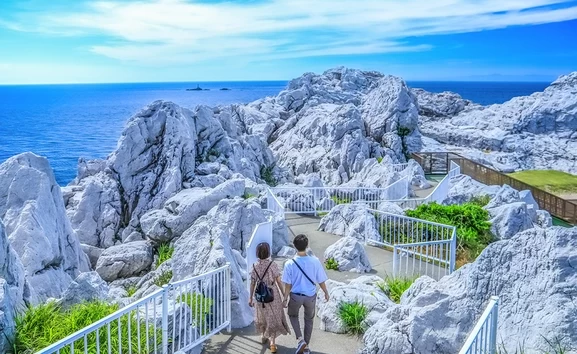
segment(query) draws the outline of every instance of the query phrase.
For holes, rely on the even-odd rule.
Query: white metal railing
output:
[[[268,243],[272,251],[273,242],[272,238],[273,230],[272,220],[257,224],[255,227],[250,239],[247,243],[246,248],[247,271],[247,275],[250,275],[252,270],[253,264],[257,263],[257,254],[256,250],[259,244],[264,242]],[[247,287],[250,292],[250,281],[247,281]]]
[[[398,173],[404,176],[405,175],[406,175],[408,171],[407,172],[408,163],[401,163],[399,164],[394,164],[392,165],[393,171]]]
[[[464,344],[459,354],[495,354],[497,349],[497,335],[498,313],[498,306],[499,298],[495,296],[492,296],[485,310],[470,334]]]
[[[456,253],[456,228],[453,226],[441,224],[400,215],[387,213],[375,210],[371,210],[375,217],[378,233],[381,238],[380,240],[374,240],[367,234],[367,243],[391,249],[393,253],[393,274],[407,276],[428,275],[434,278],[438,279],[445,275],[452,273],[455,269]],[[365,227],[367,233],[371,232],[371,227]]]
[[[376,207],[379,202],[395,199],[407,198],[409,190],[409,182],[407,177],[405,176],[385,188],[367,188],[345,187],[304,187],[300,186],[276,187],[270,189],[270,195],[267,191],[267,208],[270,209],[277,203],[283,208],[283,213],[314,214],[328,212],[335,206],[340,204],[357,203],[365,203],[372,207]]]
[[[230,330],[231,320],[231,292],[230,263],[212,271],[180,281],[167,284],[162,288],[67,337],[41,350],[36,354],[74,354],[87,353],[129,354],[174,353],[179,350],[187,351],[199,345],[215,334],[225,329]]]
[[[419,205],[434,202],[438,203],[442,203],[448,196],[449,191],[450,187],[450,179],[460,174],[460,166],[453,161],[451,161],[451,168],[448,174],[442,179],[428,196],[423,198],[412,198],[410,199],[400,198],[393,200],[389,200],[389,202],[395,203],[404,209],[416,209]]]
[[[272,192],[270,188],[267,188],[267,209],[272,211],[276,213],[284,219],[285,215],[285,209],[273,192]]]

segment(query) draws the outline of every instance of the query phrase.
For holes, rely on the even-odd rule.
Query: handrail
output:
[[[459,353],[460,354],[470,354],[479,352],[483,354],[494,354],[496,351],[496,342],[497,338],[496,334],[497,330],[498,306],[499,298],[495,296],[492,296],[486,308],[468,337]],[[476,343],[478,335],[481,334],[481,342],[482,340],[482,332],[481,332],[486,325],[490,326],[489,339],[485,338],[485,346],[488,346],[488,353],[483,347],[478,352],[476,347],[472,347],[474,343]],[[488,322],[489,317],[491,317],[491,323]]]

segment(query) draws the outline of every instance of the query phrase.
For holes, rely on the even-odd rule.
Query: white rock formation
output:
[[[141,217],[140,222],[143,231],[146,237],[158,242],[166,242],[178,237],[187,229],[191,226],[198,217],[205,214],[212,208],[218,204],[220,200],[228,198],[239,197],[244,194],[245,187],[244,180],[240,179],[227,181],[213,189],[199,188],[194,188],[182,190],[177,194],[166,201],[163,208],[149,211]]]
[[[447,149],[462,153],[475,160],[505,172],[521,169],[556,169],[577,174],[577,71],[568,75],[562,76],[542,92],[538,92],[528,96],[514,98],[507,102],[485,107],[473,106],[463,110],[453,110],[445,108],[447,100],[444,94],[418,94],[418,100],[425,102],[423,107],[436,107],[432,110],[442,111],[444,117],[432,118],[421,113],[420,130],[423,135],[444,144]],[[438,148],[429,142],[425,141],[424,152]]]
[[[88,258],[81,248],[76,235],[67,219],[61,192],[47,160],[31,153],[25,153],[13,157],[0,165],[0,218],[4,223],[7,236],[12,248],[16,252],[25,271],[28,288],[25,295],[25,300],[34,303],[51,298],[59,298],[80,272],[89,271],[90,267]]]
[[[59,304],[65,308],[69,307],[76,304],[88,301],[95,301],[93,300],[105,301],[109,299],[108,292],[109,294],[109,285],[101,278],[97,272],[86,272],[80,274],[70,285],[63,295],[61,299],[59,299]]]
[[[339,271],[348,271],[360,273],[370,272],[372,268],[364,247],[355,237],[343,237],[333,244],[327,247],[324,253],[324,259],[327,260],[332,258],[337,262]]]
[[[381,236],[378,232],[376,219],[366,206],[355,204],[340,204],[335,207],[325,216],[321,220],[319,224],[319,230],[336,235],[355,238],[363,242],[367,240],[381,240]]]
[[[488,246],[474,263],[465,265],[454,273],[437,281],[427,277],[420,277],[403,296],[400,305],[391,308],[364,334],[364,354],[394,353],[457,353],[483,311],[490,297],[494,295],[500,296],[498,328],[498,342],[509,352],[515,352],[521,344],[527,353],[535,353],[553,350],[547,347],[546,340],[560,339],[566,348],[577,348],[577,305],[574,300],[577,287],[577,228],[552,227],[545,229],[533,229],[517,234],[510,239],[497,242]]]
[[[368,309],[368,319],[383,313],[394,304],[380,288],[377,284],[383,284],[383,279],[376,276],[362,276],[353,280],[348,283],[344,283],[328,280],[326,284],[329,291],[330,297],[329,301],[325,302],[323,292],[317,293],[317,315],[320,320],[320,329],[326,331],[336,333],[346,333],[346,329],[339,315],[339,308],[342,303],[360,303]],[[368,326],[370,323],[364,323]]]
[[[137,241],[110,247],[104,251],[98,260],[95,270],[104,280],[110,282],[120,278],[126,278],[140,275],[150,269],[153,259],[152,246],[146,241]]]

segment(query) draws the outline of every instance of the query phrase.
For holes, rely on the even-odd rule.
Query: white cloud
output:
[[[260,60],[331,55],[364,54],[427,50],[432,46],[407,44],[406,37],[469,32],[500,28],[515,25],[527,25],[563,21],[577,18],[577,6],[566,4],[555,9],[549,6],[568,2],[560,0],[436,0],[280,0],[249,2],[226,2],[212,3],[178,0],[123,1],[122,0],[90,1],[82,11],[37,14],[33,20],[20,17],[30,23],[38,23],[33,30],[23,22],[10,24],[13,29],[75,35],[97,35],[105,38],[94,42],[91,51],[115,59],[151,64],[167,64],[214,60],[221,58],[252,58]]]

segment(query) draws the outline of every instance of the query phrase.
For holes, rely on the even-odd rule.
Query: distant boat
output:
[[[231,90],[231,89],[224,87],[226,88],[222,88],[219,90],[223,91],[227,91]]]
[[[191,88],[185,90],[188,91],[203,91],[203,90],[197,83],[197,88],[189,89]]]

